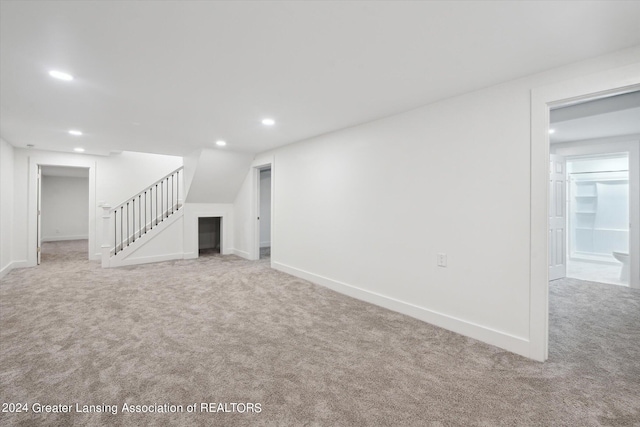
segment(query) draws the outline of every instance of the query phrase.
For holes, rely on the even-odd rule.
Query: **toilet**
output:
[[[615,259],[622,263],[622,266],[620,276],[620,281],[628,285],[630,276],[629,253],[617,252],[613,251],[613,255]]]

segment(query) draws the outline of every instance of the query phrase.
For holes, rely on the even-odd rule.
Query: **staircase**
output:
[[[131,264],[133,262],[127,262],[127,258],[146,244],[176,221],[183,216],[183,204],[180,198],[184,177],[183,168],[181,166],[115,207],[103,204],[103,226],[102,267],[105,268]]]

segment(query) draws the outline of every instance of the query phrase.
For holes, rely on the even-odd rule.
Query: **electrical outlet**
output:
[[[447,265],[447,255],[444,253],[438,253],[437,256],[437,266],[444,267],[448,266]]]

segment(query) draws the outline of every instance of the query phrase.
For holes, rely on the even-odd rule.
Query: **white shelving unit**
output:
[[[612,255],[613,251],[627,251],[629,235],[628,231],[628,172],[595,172],[587,173],[571,174],[569,178],[569,237],[570,259],[585,260],[615,264],[616,262]],[[623,196],[626,190],[626,197]]]

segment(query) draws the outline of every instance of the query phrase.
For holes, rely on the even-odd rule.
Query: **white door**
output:
[[[566,277],[566,186],[566,163],[564,157],[552,154],[550,157],[550,169],[549,210],[549,280],[554,280]]]
[[[41,261],[42,234],[41,211],[41,201],[42,179],[41,167],[42,166],[38,165],[37,178],[37,264],[40,265]]]

